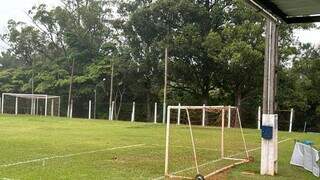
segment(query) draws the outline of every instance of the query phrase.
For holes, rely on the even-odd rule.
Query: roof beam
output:
[[[245,0],[246,3],[254,9],[260,14],[266,18],[273,21],[277,23],[280,19],[272,14],[271,12],[267,11],[263,5],[253,0]]]
[[[269,0],[255,0],[258,4],[265,8],[266,8],[266,7],[272,11],[272,13],[284,20],[287,18],[287,15],[281,10],[273,3]]]
[[[283,20],[289,24],[296,23],[307,23],[320,22],[320,15],[316,16],[312,16],[296,17],[290,17]]]

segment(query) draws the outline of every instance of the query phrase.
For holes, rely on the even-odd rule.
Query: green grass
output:
[[[0,115],[0,179],[99,179],[153,179],[162,176],[164,171],[165,133],[165,128],[162,124],[157,125],[153,124],[86,120],[77,119],[71,120],[61,118]],[[289,165],[294,142],[293,139],[308,139],[320,145],[320,135],[314,134],[279,132],[279,140],[292,139],[279,144],[279,174],[274,177],[259,176],[260,158],[260,150],[253,151],[249,154],[255,158],[254,162],[232,168],[227,174],[227,179],[316,179],[312,174],[300,168]],[[193,166],[189,129],[183,126],[172,126],[172,133],[170,153],[170,171],[174,172]],[[200,165],[218,158],[220,154],[219,148],[220,140],[220,130],[216,128],[206,128],[194,127],[194,133]],[[232,129],[225,132],[225,150],[227,156],[243,151],[239,129]],[[249,150],[260,146],[260,138],[259,131],[245,128],[244,132]],[[204,174],[231,162],[223,161],[204,166],[200,169]],[[19,164],[14,163],[52,157],[49,159]],[[178,174],[181,175],[194,175],[195,169]],[[136,145],[130,148],[124,146]],[[243,172],[250,172],[250,176]],[[239,158],[245,154],[239,154]]]

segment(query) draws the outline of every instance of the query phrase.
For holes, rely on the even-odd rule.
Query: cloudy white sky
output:
[[[52,7],[58,5],[60,1],[58,0],[1,0],[0,13],[0,34],[6,32],[6,28],[7,22],[10,19],[14,19],[18,21],[27,21],[29,20],[26,14],[27,11],[32,8],[32,6],[44,3]],[[295,35],[295,36],[299,38],[300,41],[305,42],[309,42],[313,44],[320,45],[320,30],[302,31],[304,30],[296,30]],[[0,42],[0,51],[4,50],[6,47],[4,43]]]

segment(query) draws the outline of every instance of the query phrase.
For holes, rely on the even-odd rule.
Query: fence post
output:
[[[154,122],[156,125],[157,121],[157,103],[156,101],[154,108]]]
[[[51,116],[54,116],[54,99],[51,99]]]
[[[292,132],[292,128],[293,120],[294,112],[293,108],[291,108],[290,115],[290,119],[289,132],[291,133]]]
[[[260,130],[261,129],[260,125],[261,127],[261,106],[259,106],[258,109],[257,120],[258,118],[258,130]]]
[[[205,124],[205,117],[206,115],[205,110],[205,106],[207,105],[203,104],[202,115],[202,125],[204,128]]]
[[[18,97],[16,97],[15,106],[15,115],[18,115]]]
[[[181,117],[181,107],[180,109],[181,105],[179,102],[179,104],[178,107],[179,105],[178,109],[178,113],[177,117],[178,115],[177,120],[177,124],[180,125],[181,119],[180,115]]]
[[[47,110],[48,100],[48,96],[46,96],[45,99],[45,116],[47,116]]]
[[[133,102],[132,111],[131,118],[131,122],[134,122],[135,120],[135,102]]]
[[[60,112],[61,100],[59,95],[58,102],[58,115],[60,118]]]
[[[91,108],[92,104],[90,99],[89,101],[89,106],[88,115],[88,119],[91,119]]]
[[[2,97],[1,106],[1,112],[3,115],[4,111],[4,93],[2,93]]]
[[[232,127],[231,126],[231,106],[228,106],[228,128]]]

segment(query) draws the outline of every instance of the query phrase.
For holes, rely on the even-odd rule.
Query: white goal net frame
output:
[[[194,139],[192,126],[193,126],[191,121],[190,116],[189,110],[202,110],[202,126],[205,126],[204,117],[206,112],[221,112],[221,142],[220,140],[221,153],[216,161],[224,160],[228,160],[234,163],[227,165],[206,175],[202,177],[207,178],[222,172],[235,166],[241,164],[250,162],[250,158],[248,152],[245,138],[243,132],[240,116],[239,110],[237,107],[229,106],[182,106],[167,106],[166,136],[165,157],[165,177],[171,179],[171,178],[176,179],[194,179],[194,177],[179,176],[173,173],[169,173],[169,157],[170,135],[170,126],[172,123],[170,114],[172,110],[178,111],[178,125],[180,125],[180,111],[185,109],[187,116],[187,125],[189,130],[192,147],[192,152],[194,164],[195,170],[196,168],[197,176],[202,174],[200,174],[196,148]],[[231,156],[225,156],[224,143],[224,128],[230,128],[230,124],[231,110],[236,110],[236,118],[239,122],[239,127],[241,134],[241,139],[242,139],[245,152],[245,158],[235,158]],[[225,123],[225,116],[227,110],[228,116],[228,121],[229,122]]]
[[[30,94],[8,93],[2,93],[1,102],[1,114],[13,114],[17,115],[20,114],[41,115],[48,116],[46,115],[56,116],[60,116],[60,108],[61,100],[60,96],[47,95],[43,94]]]

